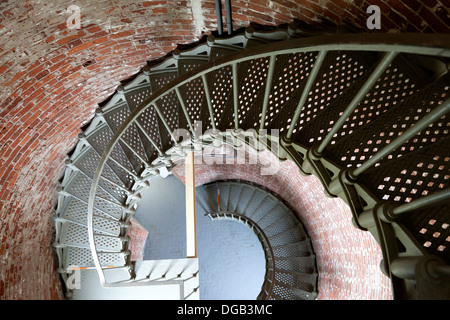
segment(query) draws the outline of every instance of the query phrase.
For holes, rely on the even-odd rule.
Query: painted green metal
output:
[[[169,134],[172,140],[175,144],[177,144],[177,140],[174,135],[172,131],[160,109],[159,106],[157,106],[156,102],[153,102],[152,105],[155,110],[157,113],[165,128]]]
[[[233,99],[234,119],[234,129],[238,131],[239,126],[238,113],[239,102],[238,97],[238,67],[237,63],[233,63],[232,66],[233,89]]]
[[[163,156],[163,153],[160,148],[155,142],[153,138],[151,138],[147,132],[142,126],[139,121],[135,121],[135,122],[137,126],[141,131],[144,135],[150,142],[157,152],[158,152],[159,156]]]
[[[373,72],[355,96],[344,111],[340,117],[317,148],[317,153],[321,155],[329,143],[330,143],[334,136],[344,124],[347,119],[353,112],[361,101],[388,67],[397,55],[397,52],[391,51],[392,52],[385,53],[382,59],[377,66]]]
[[[322,65],[328,51],[320,51],[317,56],[316,60],[306,83],[300,99],[293,117],[290,126],[286,135],[286,140],[290,140],[292,136],[295,125],[298,121],[304,105],[307,99],[308,95]]]
[[[263,104],[261,115],[260,124],[260,130],[263,130],[266,118],[267,111],[269,99],[269,95],[272,88],[273,75],[275,70],[276,55],[272,55],[269,60],[268,73],[266,81],[265,88]]]
[[[180,104],[182,108],[185,118],[188,124],[190,130],[193,135],[194,139],[196,134],[194,129],[193,128],[191,120],[187,111],[186,106],[180,92],[178,87],[174,89],[176,93]]]
[[[328,37],[317,37],[306,39],[288,41],[284,43],[270,44],[256,48],[251,51],[239,52],[204,64],[196,70],[183,75],[165,87],[158,90],[146,99],[133,111],[116,132],[104,152],[95,173],[89,195],[88,212],[88,218],[89,242],[95,265],[103,284],[107,286],[99,260],[95,244],[92,219],[93,213],[93,206],[100,177],[108,159],[111,159],[111,152],[129,126],[148,108],[154,106],[158,115],[168,129],[167,124],[155,104],[156,101],[183,85],[201,77],[206,85],[206,75],[219,69],[231,65],[233,69],[233,84],[237,85],[237,65],[241,62],[259,58],[269,58],[273,60],[278,55],[291,53],[320,51],[322,60],[327,51],[338,50],[347,50],[385,52],[383,58],[363,87],[353,99],[327,136],[321,143],[317,151],[322,152],[331,140],[333,136],[367,93],[398,53],[404,53],[430,55],[450,57],[450,53],[448,37],[430,36],[417,36],[411,37],[387,34],[388,35],[348,35]],[[377,225],[373,232],[378,237],[384,237],[383,233],[376,230],[378,228],[389,231],[390,236],[379,240],[380,246],[393,250],[391,247],[396,235],[401,235],[403,241],[409,241],[401,232],[397,225]],[[354,186],[355,194],[344,200],[349,201],[360,201],[359,197],[370,197],[370,194],[364,191],[364,187],[355,182]],[[343,172],[345,168],[340,168],[325,159],[318,159],[320,163],[332,172]],[[295,161],[300,168],[302,167],[304,155],[294,155],[290,149],[287,158]],[[235,129],[238,129],[237,116],[237,91],[233,88]],[[214,129],[214,119],[207,85],[205,86],[209,111]],[[304,150],[305,155],[309,149],[292,143],[293,150]],[[300,101],[296,113],[297,119],[304,101]],[[362,170],[372,165],[374,160],[364,166]],[[367,212],[373,211],[375,207],[365,208]],[[395,252],[390,251],[390,255],[395,256]],[[377,202],[376,198],[368,203]],[[380,223],[376,218],[374,224]],[[320,60],[316,60],[317,68]],[[436,113],[429,117],[437,117]],[[329,184],[329,180],[321,183]],[[423,203],[427,202],[424,197]]]
[[[215,122],[213,109],[211,100],[209,88],[205,74],[204,74],[200,77],[202,77],[202,80],[204,88],[205,96],[207,104],[210,117],[211,121],[211,125],[213,130],[216,131],[216,124]]]
[[[406,130],[403,134],[399,136],[390,143],[380,150],[372,157],[361,164],[361,166],[350,171],[350,175],[354,178],[356,178],[368,169],[374,166],[375,164],[394,150],[402,145],[406,141],[414,137],[418,133],[426,128],[432,123],[440,118],[444,115],[450,112],[450,99],[447,99],[438,107],[433,110],[421,119],[413,126]]]
[[[450,201],[450,188],[443,190],[412,201],[407,203],[396,206],[393,207],[392,212],[394,216],[400,216],[406,213],[417,210],[435,206],[446,203]]]

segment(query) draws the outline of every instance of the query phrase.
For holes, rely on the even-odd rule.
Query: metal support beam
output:
[[[221,35],[222,35],[223,31],[222,14],[222,9],[221,0],[215,0],[216,10],[217,19],[218,29],[218,34]]]
[[[232,16],[231,0],[225,0],[226,17],[227,27],[227,31],[229,35],[231,35],[233,30],[232,23],[232,19],[231,14]]]

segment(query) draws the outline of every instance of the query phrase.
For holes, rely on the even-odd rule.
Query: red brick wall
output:
[[[56,196],[55,189],[62,172],[67,152],[75,145],[80,128],[90,120],[97,105],[113,93],[120,81],[134,75],[145,62],[161,56],[175,48],[177,44],[194,42],[203,32],[217,28],[213,0],[108,1],[68,1],[58,0],[46,1],[10,0],[0,2],[0,225],[0,299],[52,299],[61,297],[57,278],[54,274],[54,260],[51,247],[51,221]],[[289,1],[242,0],[233,2],[233,17],[236,28],[247,25],[251,22],[273,25],[291,22],[294,17],[316,25],[348,22],[364,30],[366,15],[364,8],[370,3],[379,5],[383,11],[382,32],[389,29],[430,32],[449,32],[448,10],[443,7],[443,0],[428,1],[426,6],[415,0],[405,1]],[[81,8],[81,30],[69,30],[65,23],[70,14],[65,11],[73,3]]]
[[[383,275],[379,267],[382,257],[381,250],[370,233],[361,231],[355,228],[351,221],[352,214],[348,206],[340,198],[328,198],[324,193],[319,179],[313,176],[302,176],[294,163],[290,161],[285,161],[277,166],[273,165],[278,162],[273,154],[267,152],[261,153],[258,157],[253,151],[249,150],[248,154],[239,153],[239,157],[246,160],[235,160],[234,164],[214,164],[211,160],[203,161],[200,155],[196,156],[195,178],[197,186],[219,180],[238,179],[253,182],[266,187],[276,193],[296,211],[305,226],[314,247],[319,275],[318,300],[355,300],[362,299],[369,300],[373,299],[380,300],[392,299],[392,292],[389,278]],[[174,167],[173,173],[180,181],[185,182],[184,169],[184,163]],[[270,168],[271,175],[260,175],[269,171],[260,171],[264,168]],[[212,153],[207,151],[208,155]]]

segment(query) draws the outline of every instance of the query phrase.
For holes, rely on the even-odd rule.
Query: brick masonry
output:
[[[76,143],[81,127],[92,119],[95,108],[115,91],[121,80],[127,79],[139,71],[146,61],[161,57],[181,44],[191,43],[217,27],[214,1],[198,0],[170,0],[148,1],[139,0],[95,1],[80,0],[73,2],[81,8],[81,29],[68,29],[66,22],[70,15],[66,9],[72,2],[58,0],[46,1],[8,0],[0,2],[0,222],[0,299],[62,299],[58,278],[55,272],[55,259],[52,249],[52,224],[50,219],[54,213],[56,194],[55,189],[63,172],[65,158]],[[379,5],[382,11],[382,29],[376,32],[397,31],[450,33],[449,12],[443,0],[421,1],[416,0],[400,1],[369,1],[325,0],[321,1],[259,0],[233,0],[233,19],[235,28],[247,26],[251,22],[268,25],[288,23],[295,19],[314,25],[349,24],[365,32],[366,7],[370,4]]]
[[[130,250],[131,254],[131,261],[143,260],[144,247],[148,236],[148,232],[136,219],[132,218],[131,221],[131,227],[128,233],[129,238],[130,236],[130,241],[128,249]]]

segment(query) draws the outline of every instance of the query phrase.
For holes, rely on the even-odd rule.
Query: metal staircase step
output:
[[[58,241],[58,244],[73,247],[86,248],[90,248],[88,237],[88,232],[87,227],[82,226],[68,222],[62,224]],[[121,252],[123,249],[123,242],[121,238],[117,237],[101,235],[95,235],[95,239],[97,250],[107,252]]]
[[[304,256],[309,256],[313,253],[313,249],[311,244],[311,240],[308,238],[304,238],[306,239],[296,242],[294,242],[283,245],[277,246],[271,246],[275,257],[280,258],[288,257],[293,256],[299,257]]]
[[[270,60],[269,58],[258,58],[239,63],[238,70],[238,127],[245,130],[257,128],[261,117],[261,107],[263,104],[264,92],[266,85],[267,74]],[[252,106],[257,106],[253,108]]]
[[[81,268],[93,268],[95,267],[94,263],[92,259],[92,255],[91,250],[86,248],[72,247],[66,247],[62,248],[63,264],[63,269],[67,271],[67,267],[74,266]],[[99,253],[100,264],[104,267],[121,267],[126,265],[126,260],[129,255],[129,252],[109,252],[107,253]]]
[[[210,72],[205,76],[211,101],[211,106],[215,125],[218,130],[225,130],[233,127],[233,105],[234,103],[232,82],[234,81],[232,67],[230,66],[218,69],[214,72]],[[201,121],[208,121],[208,126],[204,126],[210,129],[211,116],[205,112],[204,113]]]
[[[298,102],[303,91],[307,80],[317,58],[317,52],[304,52],[299,53],[287,54],[278,57],[271,86],[271,89],[267,107],[267,117],[264,122],[264,127],[268,130],[274,129],[280,130],[280,134],[284,134],[291,124],[291,120],[297,107]]]
[[[276,270],[285,271],[293,271],[302,273],[311,274],[315,273],[315,255],[311,255],[306,257],[295,257],[275,258],[275,266]]]
[[[135,280],[158,281],[163,281],[172,279],[181,280],[186,280],[198,274],[199,268],[197,259],[185,258],[187,259],[173,259],[151,260],[144,260],[136,261],[135,266]]]
[[[194,70],[203,64],[209,61],[209,56],[205,50],[205,54],[201,54],[194,56],[181,56],[174,58],[177,60],[178,66],[178,76],[184,75],[185,74]]]
[[[84,149],[74,154],[66,163],[68,166],[66,170],[67,174],[71,174],[69,170],[79,171],[91,179],[93,178],[100,160],[100,157],[96,151],[87,145]],[[131,191],[131,186],[126,186],[120,178],[109,166],[105,166],[101,176],[101,180],[99,182],[100,187],[122,203],[125,202],[127,196]]]
[[[241,192],[240,193],[235,210],[233,210],[237,213],[245,214],[243,213],[247,211],[245,209],[248,203],[250,202],[254,192],[256,192],[255,189],[247,185],[244,185]]]
[[[314,292],[310,292],[299,289],[285,284],[277,281],[273,286],[273,292],[270,297],[275,300],[314,300],[318,295]]]
[[[371,74],[376,68],[377,62],[373,61],[369,63],[357,56],[347,53],[334,53],[327,55],[315,83],[311,88],[308,100],[303,109],[297,124],[298,131],[293,135],[293,139],[298,142],[309,146],[320,141],[328,132],[338,118],[340,114],[354,97],[360,88],[362,88]],[[340,90],[336,90],[338,85]]]
[[[303,229],[300,225],[299,225],[295,227],[279,233],[276,235],[269,237],[269,240],[272,246],[278,246],[300,241],[305,239],[305,233]]]
[[[197,202],[198,202],[200,206],[204,208],[207,213],[211,212],[216,211],[218,207],[217,202],[217,184],[213,183],[214,184],[209,184],[205,185],[205,194],[206,195],[197,197]]]
[[[112,151],[110,160],[108,162],[108,166],[124,181],[128,181],[125,185],[133,185],[138,173],[136,172],[127,155],[118,143]],[[92,130],[86,131],[84,137],[86,140],[99,155],[103,155],[103,152],[113,135],[113,133],[107,123],[97,118],[98,121]]]
[[[67,179],[63,180],[62,185],[62,192],[72,195],[82,201],[88,202],[89,198],[90,185],[92,184],[92,179],[86,176],[79,172],[74,171],[71,175],[67,175]],[[96,195],[99,201],[107,204],[111,206],[122,207],[122,203],[118,202],[123,199],[122,198],[113,193],[111,194],[103,189],[104,188],[99,187],[96,191]]]
[[[448,165],[450,157],[450,137],[448,136],[433,142],[429,142],[424,146],[409,152],[401,157],[386,161],[362,174],[361,179],[376,196],[382,200],[400,202],[408,202],[428,194],[432,194],[442,190],[448,188]],[[418,175],[418,169],[423,168],[422,174]],[[447,179],[441,180],[443,174]],[[449,120],[445,119],[444,122]],[[442,128],[441,130],[447,130]]]
[[[313,292],[317,290],[317,283],[318,273],[313,273],[309,274],[309,273],[298,272],[294,271],[276,270],[275,273],[275,278],[276,282],[285,284],[286,285],[300,289],[307,292]]]
[[[62,213],[59,217],[59,219],[63,219],[71,222],[72,223],[79,224],[87,227],[87,219],[86,215],[87,211],[87,204],[84,203],[73,197],[67,197],[65,203],[58,209]],[[115,220],[100,211],[94,208],[94,214],[93,218],[94,230],[98,233],[114,236],[118,236],[121,231],[121,223],[117,221],[121,218],[121,213],[119,210]]]
[[[229,184],[218,184],[218,197],[220,197],[219,211],[230,211],[228,205],[228,203],[230,195],[230,188],[231,188]]]
[[[347,167],[355,167],[362,163],[364,159],[372,157],[376,152],[402,132],[395,129],[399,127],[405,130],[416,122],[418,117],[423,117],[423,115],[433,110],[445,97],[450,95],[450,90],[448,84],[450,81],[450,74],[447,74],[434,81],[424,88],[418,90],[414,87],[414,93],[408,97],[384,110],[379,110],[379,116],[361,126],[354,126],[353,133],[342,137],[333,145],[327,149],[327,156],[339,163]],[[438,131],[430,130],[429,132],[421,133],[427,137],[416,139],[412,139],[406,143],[392,154],[391,158],[394,159],[399,157],[428,144],[432,141],[440,138],[442,131]],[[368,110],[366,112],[360,111],[367,117],[367,113],[375,113],[375,110]],[[443,129],[444,121],[438,126]],[[401,96],[401,91],[395,94]]]
[[[128,106],[130,111],[133,111],[137,107],[148,97],[153,93],[153,89],[150,83],[150,77],[144,73],[142,73],[138,76],[146,78],[144,84],[137,87],[132,88],[128,88],[124,85],[122,90],[123,90],[122,94],[125,96],[126,102]],[[105,112],[107,111],[103,109]]]
[[[113,133],[117,132],[120,127],[130,114],[131,113],[129,103],[125,102],[124,103],[118,104],[106,111],[101,110],[100,114],[101,114],[108,124],[111,129]],[[135,124],[130,126],[130,127],[122,137],[123,141],[128,145],[132,147],[135,152],[137,152],[140,157],[146,158],[147,154],[140,136]],[[128,92],[123,95],[127,96]]]
[[[242,190],[242,184],[240,184],[231,182],[227,184],[230,186],[229,197],[227,201],[227,211],[235,212],[236,207],[239,200],[239,196]]]
[[[241,207],[243,208],[241,210],[238,206],[239,210],[238,213],[240,213],[248,217],[253,220],[252,217],[254,213],[258,210],[261,210],[264,201],[268,195],[266,192],[260,189],[253,187],[253,191],[248,201],[243,201],[246,202],[245,207]],[[244,199],[246,198],[242,198],[240,199]]]
[[[280,217],[275,218],[276,214],[271,214],[273,222],[271,224],[265,225],[260,225],[266,235],[266,236],[271,237],[290,229],[299,225],[299,222],[292,213],[288,214],[285,214]],[[267,219],[264,221],[268,221]]]

